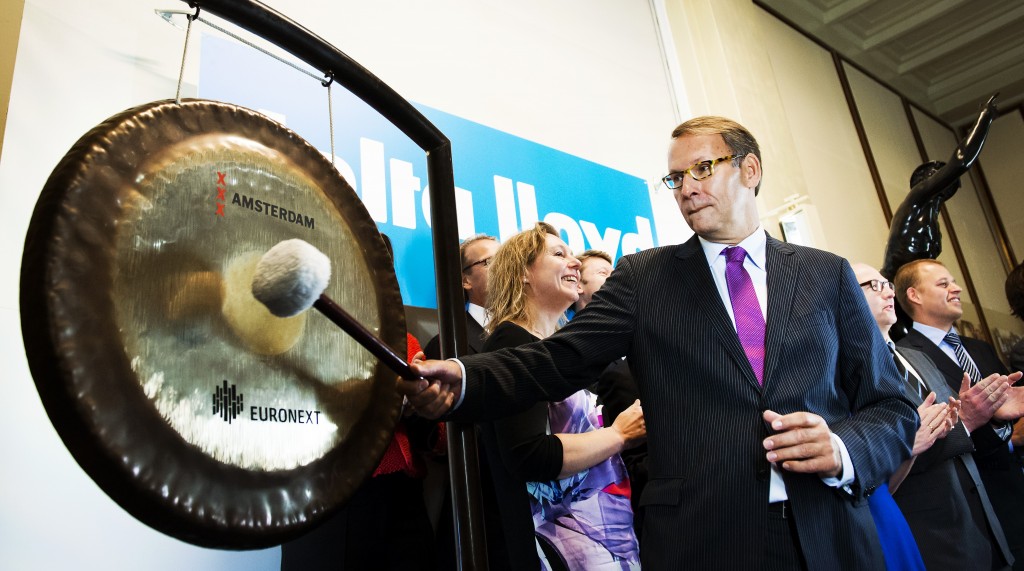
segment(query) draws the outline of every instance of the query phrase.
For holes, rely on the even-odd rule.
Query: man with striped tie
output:
[[[1010,375],[991,345],[981,340],[959,336],[954,324],[963,314],[961,295],[962,290],[946,267],[936,260],[920,259],[902,266],[894,278],[897,300],[914,322],[913,329],[896,345],[922,352],[930,357],[951,389],[959,394],[962,405],[961,417],[975,445],[974,458],[1002,526],[1015,561],[1015,569],[1024,569],[1024,481],[1024,473],[1019,462],[1013,455],[1007,442],[1012,432],[1011,421],[1024,415],[1024,387],[1006,387],[1007,400],[993,414],[988,414],[992,402],[1000,399],[1000,384],[1014,384],[1022,377],[1020,371]],[[988,384],[985,391],[970,390],[993,376],[997,375],[997,382]]]
[[[917,404],[922,421],[915,439],[912,458],[904,463],[889,481],[889,490],[911,529],[927,569],[962,569],[997,570],[1008,569],[1012,559],[1001,527],[972,456],[974,447],[964,424],[958,417],[960,402],[930,358],[924,352],[904,347],[896,348],[888,334],[896,320],[894,287],[877,269],[865,264],[853,264],[854,272],[871,311],[901,373],[908,396]],[[1007,399],[1006,384],[998,384],[999,376],[993,375],[967,390],[988,395],[986,388],[995,384],[996,401],[982,400],[991,403],[981,414],[989,418]],[[947,403],[950,414],[936,414]],[[952,424],[952,430],[944,426],[947,421]]]

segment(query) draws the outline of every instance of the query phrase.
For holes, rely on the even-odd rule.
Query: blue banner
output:
[[[405,306],[436,308],[425,152],[369,106],[337,84],[331,87],[331,114],[324,87],[309,76],[241,44],[215,37],[203,36],[198,97],[228,102],[254,109],[287,126],[329,157],[332,114],[336,167],[356,191],[380,230],[390,237],[395,251],[396,271]],[[460,239],[482,232],[504,239],[539,220],[553,224],[576,254],[591,248],[607,251],[614,258],[654,246],[653,215],[645,180],[422,105],[413,104],[451,140]]]

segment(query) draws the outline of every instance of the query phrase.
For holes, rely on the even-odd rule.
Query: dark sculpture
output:
[[[948,162],[936,161],[926,162],[915,169],[910,180],[911,190],[893,215],[881,274],[891,280],[902,265],[917,259],[936,259],[942,250],[939,216],[941,205],[955,194],[960,187],[960,178],[971,166],[979,155],[992,123],[999,113],[994,103],[997,93],[990,97],[983,107],[971,131],[957,146]],[[897,303],[898,321],[890,331],[895,339],[903,336],[912,323]]]
[[[924,163],[915,169],[910,180],[911,190],[893,216],[881,274],[890,280],[902,265],[917,259],[935,259],[941,253],[941,236],[938,218],[942,203],[952,197],[960,187],[960,178],[976,160],[986,139],[991,124],[998,114],[994,101],[997,93],[987,101],[970,133],[959,143],[948,162],[934,161]]]

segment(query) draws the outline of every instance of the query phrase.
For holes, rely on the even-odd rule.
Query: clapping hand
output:
[[[919,455],[930,448],[937,440],[946,437],[955,424],[951,411],[950,403],[935,403],[936,394],[931,392],[918,408],[920,419],[920,425],[915,437],[912,452],[913,457]]]
[[[1004,377],[1009,386],[1006,390],[1007,397],[1004,403],[995,411],[994,418],[1001,420],[1015,420],[1024,416],[1024,387],[1019,387],[1011,386],[1018,382],[1022,376],[1022,372],[1019,371]]]
[[[1007,376],[994,374],[983,379],[971,387],[969,375],[964,373],[959,395],[962,406],[960,416],[966,428],[971,432],[988,423],[996,412],[1006,401],[1010,397],[1007,393],[1010,383]],[[1015,373],[1017,379],[1020,379],[1019,373]]]

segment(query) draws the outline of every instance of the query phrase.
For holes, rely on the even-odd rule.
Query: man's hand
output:
[[[834,446],[827,423],[818,415],[806,412],[798,412],[782,415],[767,409],[762,416],[777,433],[770,436],[762,442],[768,452],[767,459],[788,471],[806,473],[814,473],[824,478],[841,476],[843,464],[840,450]]]
[[[991,420],[997,409],[1004,404],[1008,397],[1006,392],[1010,384],[1007,376],[993,374],[983,379],[972,387],[969,376],[965,372],[959,395],[962,405],[960,416],[966,428],[971,432],[986,424]]]
[[[1024,416],[1024,387],[1013,387],[1022,376],[1022,372],[1018,371],[1011,374],[1006,377],[1009,386],[1006,393],[1008,395],[1006,400],[1003,405],[998,408],[993,417],[1000,420],[1015,420]]]
[[[459,365],[452,361],[423,360],[424,355],[421,351],[414,358],[411,364],[412,371],[424,378],[411,381],[399,378],[397,385],[398,392],[403,395],[416,413],[425,418],[436,419],[448,412],[461,394],[462,384],[461,369]]]
[[[937,440],[946,437],[955,424],[950,414],[950,405],[946,403],[935,404],[936,394],[932,391],[918,408],[920,419],[920,425],[915,437],[911,456],[917,456],[930,448]]]

